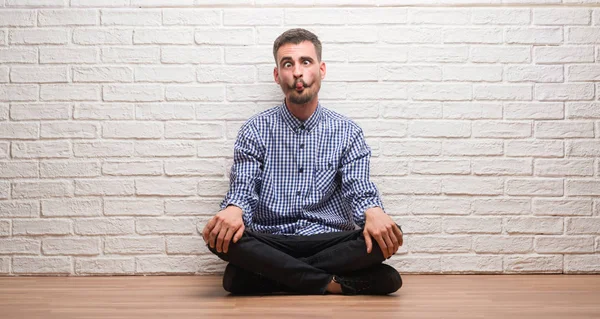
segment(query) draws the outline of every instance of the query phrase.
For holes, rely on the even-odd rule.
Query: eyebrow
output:
[[[293,60],[292,57],[288,56],[285,56],[281,58],[279,63],[281,64],[282,63],[287,60]],[[312,57],[308,56],[302,56],[301,55],[300,60],[305,60],[314,61],[314,59]]]

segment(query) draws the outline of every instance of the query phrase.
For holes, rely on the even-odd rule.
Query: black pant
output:
[[[367,253],[363,229],[353,231],[335,232],[306,236],[275,235],[246,231],[237,243],[230,243],[228,253],[220,253],[209,246],[210,251],[217,255],[221,259],[246,270],[263,276],[288,287],[291,291],[309,294],[324,294],[327,286],[333,275],[345,274],[373,266],[382,263],[385,259],[377,243],[373,240],[373,248],[371,253]]]

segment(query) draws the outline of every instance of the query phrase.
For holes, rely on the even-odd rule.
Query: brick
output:
[[[60,7],[64,7],[65,5],[65,1],[63,0],[6,0],[6,3],[7,7]]]
[[[71,257],[13,257],[12,270],[14,274],[70,274],[72,270]]]
[[[253,104],[235,103],[237,104],[196,104],[195,109],[196,119],[201,120],[246,120],[258,112],[257,107]]]
[[[223,59],[222,48],[192,47],[182,47],[180,46],[176,47],[162,46],[161,48],[160,59],[163,64],[197,64],[218,63],[222,63]],[[237,48],[228,48],[226,50],[234,50]],[[244,50],[253,50],[250,48],[244,48]],[[269,55],[265,56],[269,58]]]
[[[163,237],[152,237],[146,236],[144,237],[111,237],[105,239],[104,252],[106,254],[121,254],[125,255],[142,254],[159,254],[165,252],[165,242]]]
[[[471,210],[474,214],[479,215],[494,215],[498,214],[507,215],[517,215],[530,214],[531,208],[530,200],[524,199],[477,199],[472,202],[471,206]]]
[[[107,63],[131,63],[135,64],[144,63],[158,63],[160,60],[160,48],[156,47],[137,47],[105,47],[101,48],[101,61]]]
[[[442,273],[501,273],[503,268],[502,256],[491,256],[479,255],[477,256],[442,256]]]
[[[135,120],[190,120],[195,118],[194,113],[195,115],[194,105],[182,104],[174,104],[166,103],[160,104],[153,103],[149,104],[137,104],[135,107]]]
[[[509,82],[563,82],[564,79],[563,74],[563,66],[511,66],[506,68],[506,77]]]
[[[139,29],[134,31],[133,38],[133,43],[136,44],[193,44],[194,38],[193,30],[179,30],[157,29]]]
[[[594,164],[593,159],[537,159],[535,162],[535,175],[542,176],[562,177],[565,176],[593,176],[594,172]]]
[[[194,256],[176,256],[160,257],[140,257],[136,258],[136,272],[141,273],[150,273],[157,274],[161,273],[178,274],[192,274],[202,270],[203,272],[212,271],[203,266],[203,260]],[[215,261],[221,264],[223,263],[215,259]],[[211,257],[214,260],[214,257]]]
[[[55,44],[66,44],[69,42],[67,30],[55,29],[35,29],[31,30],[25,29],[18,29],[14,30],[10,30],[8,36],[9,43],[15,45],[32,45]]]
[[[451,25],[456,24],[458,25],[469,24],[471,16],[471,11],[464,9],[446,9],[448,8],[440,9],[411,9],[409,11],[409,22],[412,24],[432,24]]]
[[[600,195],[600,181],[594,180],[567,180],[566,191],[567,195],[571,196],[575,196],[586,195],[595,196]]]
[[[535,88],[535,99],[542,101],[550,101],[554,100],[559,101],[566,100],[564,101],[577,100],[590,100],[594,98],[594,87],[593,83],[562,83],[560,84],[537,84]]]
[[[442,40],[442,28],[424,27],[390,27],[388,28],[382,28],[379,32],[379,36],[384,43],[399,44],[407,44],[411,43],[428,44],[439,44]],[[430,53],[433,50],[429,50]]]
[[[468,47],[464,46],[419,46],[421,47],[416,47],[409,51],[409,62],[433,62],[437,63],[462,62],[467,62],[469,53]]]
[[[579,156],[583,157],[594,156],[600,156],[600,143],[595,140],[584,140],[580,141],[570,141],[567,146],[567,150],[566,154],[570,156]]]
[[[409,88],[410,95],[413,100],[426,100],[449,101],[453,101],[470,100],[472,97],[472,88],[470,84],[420,84],[411,86]]]
[[[39,216],[40,206],[37,201],[0,201],[0,217],[17,218],[31,218]]]
[[[563,196],[563,179],[508,179],[506,183],[506,194],[510,195],[527,196],[525,195],[536,196]]]
[[[40,249],[41,245],[39,240],[30,239],[22,238],[11,238],[7,239],[3,238],[0,238],[0,254],[34,254],[36,255],[40,253]]]
[[[107,85],[103,87],[103,97],[104,101],[123,102],[139,102],[160,101],[164,100],[164,90],[161,85],[143,84],[123,84],[119,85]]]
[[[382,65],[377,69],[380,79],[384,81],[440,81],[442,78],[442,72],[439,66],[416,66],[394,65]],[[342,81],[346,81],[345,78],[351,76],[344,73],[353,73],[359,69],[369,69],[369,67],[365,65],[357,65],[354,67],[346,70],[334,80]],[[339,70],[329,68],[328,72],[339,73]],[[368,81],[370,77],[366,77],[362,80]],[[360,78],[356,79],[360,81]]]
[[[102,170],[102,175],[121,176],[143,176],[141,175],[152,176],[161,175],[163,170],[162,166],[162,162],[158,161],[140,161],[118,162],[112,162],[108,161],[103,163]]]
[[[42,240],[42,252],[46,255],[86,255],[91,256],[100,254],[100,240],[93,238],[46,238]]]
[[[440,155],[442,150],[442,145],[441,141],[429,140],[410,140],[406,141],[401,141],[395,142],[389,141],[382,142],[381,147],[384,155],[391,156],[420,156],[422,155],[427,156]]]
[[[100,164],[97,162],[83,162],[63,161],[59,161],[51,162],[45,161],[40,164],[40,176],[43,177],[93,177],[100,176]]]
[[[91,47],[89,48],[85,47],[81,48],[80,47],[74,48],[63,47],[59,48],[45,48],[43,47],[39,49],[39,63],[51,64],[74,63],[88,64],[97,62],[98,58],[98,48]]]
[[[503,121],[475,121],[472,126],[472,136],[478,138],[517,138],[530,137],[532,134],[531,122]]]
[[[40,94],[40,99],[44,101],[94,101],[100,99],[100,87],[95,85],[75,84],[45,84],[41,85]]]
[[[567,70],[567,77],[569,81],[600,81],[600,66],[594,65],[570,65]]]
[[[261,47],[243,47],[245,48],[227,47],[225,49],[225,62],[228,64],[246,64],[250,63],[254,64],[261,63],[273,63],[272,47],[263,46]],[[221,54],[213,56],[213,59],[219,58],[220,60]],[[272,39],[270,41],[272,44]]]
[[[119,139],[129,139],[133,138],[138,139],[161,138],[164,133],[164,123],[146,122],[122,122],[104,123],[102,129],[102,138]]]
[[[441,186],[441,180],[432,178],[426,179],[407,179],[388,178],[381,180],[378,184],[379,188],[382,194],[440,194]]]
[[[13,143],[12,146],[11,152],[14,158],[23,158],[27,159],[42,158],[68,158],[72,154],[70,145],[68,141],[49,141],[47,142],[23,142]]]
[[[487,44],[494,43],[502,43],[502,29],[486,28],[444,28],[442,38],[444,43],[468,43],[479,44],[483,43]]]
[[[502,229],[502,218],[491,218],[469,217],[451,217],[453,218],[446,217],[443,221],[444,232],[451,234],[460,233],[500,233]]]
[[[600,255],[565,255],[565,264],[564,268],[566,273],[570,274],[579,273],[600,273]]]
[[[501,179],[489,178],[458,178],[444,179],[442,183],[442,192],[446,194],[456,194],[479,195],[499,195],[503,193],[503,182]]]
[[[204,179],[198,183],[198,195],[203,196],[221,196],[227,192],[229,188],[229,180],[218,180]]]
[[[68,121],[64,122],[54,122],[41,123],[40,137],[45,138],[74,138],[89,139],[98,137],[99,126],[95,123],[91,123],[73,122]]]
[[[196,159],[194,160],[188,160],[166,161],[165,164],[165,174],[168,176],[224,176],[224,169],[222,160],[216,160]]]
[[[371,162],[371,169],[370,173],[374,176],[404,176],[408,174],[408,161],[403,161],[387,160],[379,158],[374,158]]]
[[[97,24],[98,18],[98,14],[96,10],[84,9],[50,9],[46,10],[39,10],[38,17],[38,26],[88,26]]]
[[[584,8],[559,8],[545,9],[537,8],[533,10],[533,23],[536,25],[589,25],[590,23],[591,10]]]
[[[9,68],[7,67],[0,67],[0,83],[8,83],[9,81]]]
[[[10,191],[10,187],[11,187],[9,182],[0,182],[0,199],[8,199],[9,197]]]
[[[130,180],[108,179],[104,180],[100,179],[82,179],[78,180],[75,180],[75,194],[87,196],[95,195],[110,196],[117,196],[134,195],[134,181]]]
[[[503,155],[503,145],[501,141],[487,140],[472,140],[466,139],[464,140],[449,140],[443,141],[442,147],[443,151],[442,154],[452,156],[472,156],[495,155]]]
[[[495,84],[488,85],[474,85],[473,90],[473,98],[477,100],[532,100],[532,86],[525,84],[507,84],[503,85]]]
[[[155,234],[170,235],[178,234],[187,235],[196,233],[196,226],[192,218],[170,218],[158,219],[153,217],[151,218],[138,218],[136,221],[136,230],[138,234],[147,235]]]
[[[600,119],[600,102],[576,102],[572,103],[566,103],[566,110],[567,115],[566,118],[573,119]]]
[[[34,178],[39,177],[38,163],[34,162],[8,162],[0,161],[0,178],[6,179],[13,178]]]
[[[209,199],[196,199],[192,200],[188,199],[181,199],[177,200],[165,200],[165,211],[166,215],[174,216],[179,215],[207,215],[214,216],[214,214],[220,210],[220,204],[221,200]]]
[[[72,196],[73,192],[73,188],[72,183],[65,181],[42,181],[38,182],[14,182],[12,185],[12,199],[23,198],[39,198],[62,197]]]
[[[587,234],[596,235],[600,234],[600,217],[583,217],[579,218],[566,218],[566,234]]]
[[[233,140],[221,141],[217,141],[203,140],[197,142],[197,156],[202,158],[219,157],[233,157]]]
[[[526,46],[515,46],[511,45],[510,47],[496,46],[473,46],[471,49],[471,61],[477,63],[527,63],[531,61],[531,49]]]
[[[114,103],[98,104],[82,103],[75,105],[74,109],[73,118],[79,120],[131,120],[135,119],[135,111],[133,105],[113,104]]]
[[[433,234],[442,232],[442,219],[437,217],[436,218],[418,217],[402,217],[400,221],[398,222],[402,227],[405,232],[412,234]]]
[[[131,0],[131,5],[138,7],[168,7],[175,6],[190,7],[195,4],[193,0]],[[219,3],[214,1],[210,4],[217,4]],[[201,5],[201,2],[196,2],[197,5]]]
[[[101,24],[113,26],[115,25],[138,26],[160,26],[162,21],[161,11],[152,9],[107,9],[101,10]]]
[[[333,63],[328,65],[328,80],[332,81],[359,82],[374,81],[378,81],[378,73],[384,73],[379,77],[385,80],[395,80],[393,79],[389,79],[381,68],[374,68],[370,65],[360,64],[335,64]]]
[[[536,63],[575,63],[594,62],[594,47],[590,46],[562,46],[558,47],[548,46],[542,46],[540,47],[534,47],[534,55]]]
[[[70,119],[70,115],[71,105],[64,103],[52,104],[54,103],[34,104],[22,104],[12,103],[10,109],[10,116],[12,120],[66,120]]]
[[[172,122],[166,123],[165,138],[174,138],[197,139],[215,139],[223,137],[223,127],[219,124],[205,123]]]
[[[407,244],[410,251],[413,252],[440,253],[463,253],[467,252],[471,249],[472,241],[471,236],[426,236],[416,235],[411,237]]]
[[[560,44],[563,40],[563,32],[562,28],[556,27],[510,27],[505,29],[504,39],[507,44],[534,44],[538,45],[547,44]]]
[[[410,123],[408,129],[409,135],[413,137],[469,137],[471,134],[471,127],[470,122],[462,121],[442,122],[444,121],[434,121],[418,120]],[[380,125],[381,121],[379,121]]]
[[[13,84],[6,84],[0,85],[0,101],[16,102],[17,101],[36,101],[38,97],[39,86],[26,84],[21,85]]]
[[[104,214],[108,216],[155,216],[162,215],[164,211],[164,202],[160,199],[104,199]]]
[[[211,101],[221,101],[225,100],[225,87],[223,86],[208,85],[200,86],[199,85],[189,86],[170,85],[166,87],[166,101],[200,101],[204,102]],[[259,93],[255,91],[255,95]],[[227,90],[231,89],[229,86]],[[264,94],[264,92],[260,92],[261,93]]]
[[[407,99],[407,92],[406,85],[402,83],[349,83],[347,91],[347,97],[350,99],[360,100],[365,99],[399,99],[403,100]],[[280,90],[276,93],[280,95]]]
[[[221,14],[220,10],[196,9],[163,9],[163,25],[220,25],[221,21]],[[252,25],[264,25],[266,22],[265,23],[261,22],[256,22]],[[225,11],[225,19],[227,19],[228,11]],[[226,21],[224,25],[227,25]]]
[[[280,25],[283,21],[283,10],[279,9],[259,9],[254,8],[250,9],[224,9],[223,25],[228,26],[250,26],[261,25],[259,26],[268,25]],[[286,21],[289,19],[291,20],[295,19],[294,14],[297,10],[290,9],[292,10],[287,10]],[[211,24],[218,25],[220,21],[218,11],[215,10],[216,14]],[[307,17],[305,10],[303,17]],[[307,21],[303,21],[303,23],[311,23]],[[311,17],[312,15],[307,16]]]
[[[98,257],[96,258],[77,258],[75,261],[75,273],[83,275],[109,275],[113,274],[118,275],[132,275],[135,271],[135,262],[134,258],[112,258]]]
[[[11,232],[11,221],[9,220],[0,220],[0,237],[6,237],[10,236]]]
[[[102,212],[101,201],[96,199],[62,199],[60,200],[42,200],[41,206],[42,216],[51,217],[75,217],[96,216],[100,216]]]
[[[441,257],[411,257],[403,256],[400,258],[389,259],[388,263],[403,273],[441,273]]]
[[[0,13],[0,27],[32,27],[36,26],[36,11],[32,10],[23,10],[3,9]]]
[[[0,274],[7,274],[9,273],[11,260],[10,257],[0,257]]]
[[[415,174],[432,175],[442,175],[446,174],[457,175],[466,175],[470,174],[470,162],[467,160],[421,160],[419,161],[413,161],[411,168],[411,173]],[[390,172],[404,172],[401,170],[393,169],[395,170],[390,170]],[[396,162],[394,159],[392,163]]]
[[[503,25],[528,25],[530,22],[530,9],[512,9],[514,8],[506,9],[488,9],[482,8],[480,9],[476,9],[472,11],[472,20],[473,24]]]
[[[192,82],[196,79],[196,74],[194,69],[186,66],[186,67],[169,66],[165,67],[151,67],[135,67],[135,82],[177,82],[181,83]]]
[[[167,237],[166,241],[167,251],[168,254],[183,254],[190,255],[188,254],[196,255],[201,254],[208,250],[205,246],[206,245],[203,239],[199,236],[191,237],[178,236],[176,237]]]
[[[11,145],[7,142],[4,142],[0,143],[0,158],[8,158],[9,149],[9,145]]]
[[[480,82],[498,82],[502,80],[502,67],[498,66],[467,66],[463,65],[459,66],[443,66],[443,81],[457,81]]]
[[[407,20],[407,9],[403,8],[394,8],[390,7],[380,8],[367,8],[366,7],[354,9],[351,8],[347,10],[347,21],[352,21],[353,24],[396,24],[405,23]]]
[[[406,119],[415,118],[441,118],[443,113],[442,110],[442,102],[393,102],[385,102],[381,104],[383,118],[408,118]],[[364,102],[360,102],[356,105],[361,105],[365,108]],[[373,111],[369,114],[378,113],[380,111]]]
[[[533,210],[534,215],[559,216],[592,216],[592,201],[588,200],[561,200],[539,199],[533,201]]]
[[[563,259],[561,255],[555,256],[549,256],[523,255],[521,256],[506,256],[504,262],[504,269],[506,273],[562,273],[563,267]]]
[[[135,147],[135,155],[143,157],[171,157],[176,156],[178,157],[185,156],[187,157],[196,155],[196,148],[194,143],[189,141],[174,141],[170,142],[136,142]],[[169,130],[168,126],[166,130]]]
[[[506,119],[521,120],[531,119],[537,120],[564,119],[564,108],[563,103],[547,102],[540,103],[538,102],[512,102],[508,103],[504,103],[504,115]]]
[[[565,237],[557,236],[540,236],[535,238],[535,251],[539,253],[563,253],[567,254],[572,253],[594,253],[594,237],[580,236]]]
[[[477,236],[473,238],[473,250],[477,253],[493,253],[497,254],[514,253],[523,253],[530,252],[533,247],[533,237],[507,236]]]
[[[552,140],[545,141],[541,140],[521,141],[511,140],[513,141],[507,141],[505,151],[507,156],[512,157],[563,157],[564,153],[564,141],[550,141]]]
[[[85,143],[74,143],[73,148],[74,155],[77,157],[96,157],[100,158],[109,157],[128,157],[133,155],[134,151],[132,142],[89,142]]]
[[[133,82],[133,69],[126,67],[72,67],[73,77],[73,82],[91,82],[95,83],[112,82]]]
[[[508,234],[562,234],[563,230],[563,219],[559,217],[510,217],[505,220],[504,229]]]
[[[573,44],[596,44],[600,42],[600,27],[571,27],[566,29],[566,35],[567,39],[566,43]]]
[[[500,158],[496,159],[472,159],[472,170],[475,175],[532,175],[532,160],[526,159],[503,159]]]
[[[571,121],[567,122],[545,121],[535,122],[535,136],[538,138],[578,138],[594,137],[594,125],[590,122],[581,122]]]
[[[83,28],[73,30],[73,43],[83,45],[99,45],[132,44],[133,32],[132,30],[116,29],[110,29],[106,28],[100,29],[87,29]]]
[[[196,181],[192,179],[174,178],[167,179],[161,178],[154,178],[152,179],[136,180],[135,185],[137,195],[159,195],[170,196],[189,196],[197,194]]]

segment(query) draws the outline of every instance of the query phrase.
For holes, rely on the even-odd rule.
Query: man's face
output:
[[[295,104],[304,104],[310,102],[317,96],[320,89],[321,81],[325,76],[326,70],[325,63],[318,61],[316,51],[314,45],[309,41],[305,41],[298,44],[288,43],[280,47],[277,52],[277,66],[274,70],[274,79],[281,87],[288,101]]]

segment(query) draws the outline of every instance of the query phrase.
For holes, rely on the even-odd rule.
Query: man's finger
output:
[[[363,234],[365,239],[367,249],[367,253],[371,253],[372,247],[372,242],[370,234],[368,232],[364,232]]]
[[[205,226],[202,233],[203,237],[203,238],[207,244],[208,242],[209,234],[212,229],[214,228],[216,221],[214,217],[209,220],[209,221]]]
[[[216,244],[215,242],[218,234],[219,234],[221,226],[221,222],[219,221],[218,221],[209,234],[209,243],[210,247],[214,249]]]
[[[394,228],[394,232],[398,241],[399,246],[402,246],[403,244],[403,235],[399,228],[396,226],[392,228]]]
[[[217,252],[223,252],[222,248],[224,237],[228,230],[228,227],[224,225],[222,225],[218,235],[216,238],[216,248]]]
[[[232,238],[234,233],[234,229],[232,228],[227,228],[226,232],[223,238],[222,252],[225,253],[227,253],[231,239]]]
[[[237,243],[237,242],[242,236],[245,229],[245,227],[243,224],[237,231],[235,234],[233,238],[233,243]]]
[[[382,253],[387,260],[388,256],[388,249],[387,245],[381,235],[380,235],[376,237],[375,238],[380,247],[380,249]]]
[[[382,235],[382,238],[386,244],[387,248],[387,257],[385,258],[389,258],[395,252],[394,249],[394,244],[390,237],[388,233],[384,233],[386,234]]]

